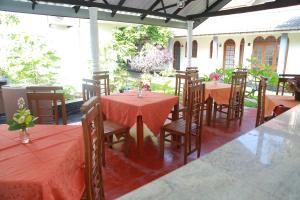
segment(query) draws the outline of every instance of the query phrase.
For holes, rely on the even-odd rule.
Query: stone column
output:
[[[212,60],[213,66],[211,67],[216,68],[219,66],[217,66],[218,52],[218,38],[219,37],[215,36],[213,38],[213,43],[212,47],[213,45]]]
[[[100,71],[99,58],[99,48],[98,29],[98,8],[94,7],[89,7],[90,26],[90,36],[91,48],[92,58],[93,72],[95,72]]]
[[[187,24],[187,37],[188,35],[187,40],[187,66],[185,67],[191,67],[192,63],[192,43],[193,23],[195,22],[191,21],[188,21]]]
[[[281,36],[280,42],[280,46],[278,54],[277,72],[277,73],[281,74],[285,73],[286,58],[287,54],[288,42],[288,34],[286,33],[282,33]]]

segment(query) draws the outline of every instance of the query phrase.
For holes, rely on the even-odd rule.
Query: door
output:
[[[180,70],[180,54],[181,54],[180,50],[181,46],[179,41],[177,41],[174,43],[173,54],[173,59],[174,57],[173,64],[173,68],[176,70]]]

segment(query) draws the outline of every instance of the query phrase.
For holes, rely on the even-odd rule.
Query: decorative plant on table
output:
[[[31,115],[30,110],[25,107],[25,102],[23,98],[22,97],[18,99],[18,108],[19,108],[13,116],[14,117],[10,120],[8,122],[9,127],[8,130],[12,131],[21,130],[20,134],[20,138],[22,143],[28,143],[30,140],[29,135],[27,131],[27,128],[32,127],[36,124],[34,123],[37,118]]]
[[[215,81],[213,82],[217,83],[215,82],[220,80],[220,75],[218,73],[214,72],[210,74],[209,77],[210,81]]]
[[[300,101],[300,77],[295,77],[295,78],[288,80],[288,90],[292,92],[294,92],[295,96],[295,100],[296,100]]]

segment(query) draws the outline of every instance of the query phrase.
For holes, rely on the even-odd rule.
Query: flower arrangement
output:
[[[220,75],[218,73],[214,72],[210,74],[209,77],[210,81],[216,81],[220,80]]]
[[[151,91],[150,85],[146,83],[146,84],[143,85],[143,89],[145,89],[147,91]]]
[[[18,109],[16,113],[14,114],[12,119],[8,121],[9,128],[7,129],[11,131],[19,130],[26,131],[26,128],[31,127],[32,127],[35,125],[34,123],[37,118],[33,118],[35,117],[31,115],[30,110],[25,107],[25,102],[23,98],[22,97],[18,99]]]

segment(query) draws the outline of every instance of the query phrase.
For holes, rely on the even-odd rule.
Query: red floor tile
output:
[[[154,136],[145,138],[144,154],[143,158],[137,157],[135,140],[132,138],[130,142],[131,146],[130,155],[127,159],[122,151],[120,146],[114,146],[114,149],[110,149],[106,148],[106,166],[103,170],[104,187],[106,199],[114,199],[123,195],[164,175],[183,165],[183,154],[180,148],[172,147],[166,143],[164,160],[159,158],[159,148],[157,140],[159,139]],[[201,155],[202,156],[216,149],[239,136],[254,128],[255,123],[256,111],[255,109],[246,109],[244,115],[243,122],[240,127],[238,123],[232,123],[230,128],[226,128],[226,123],[221,119],[217,121],[215,127],[209,127],[205,126],[203,130],[203,137]],[[188,160],[189,162],[197,158],[196,153],[190,155]]]

